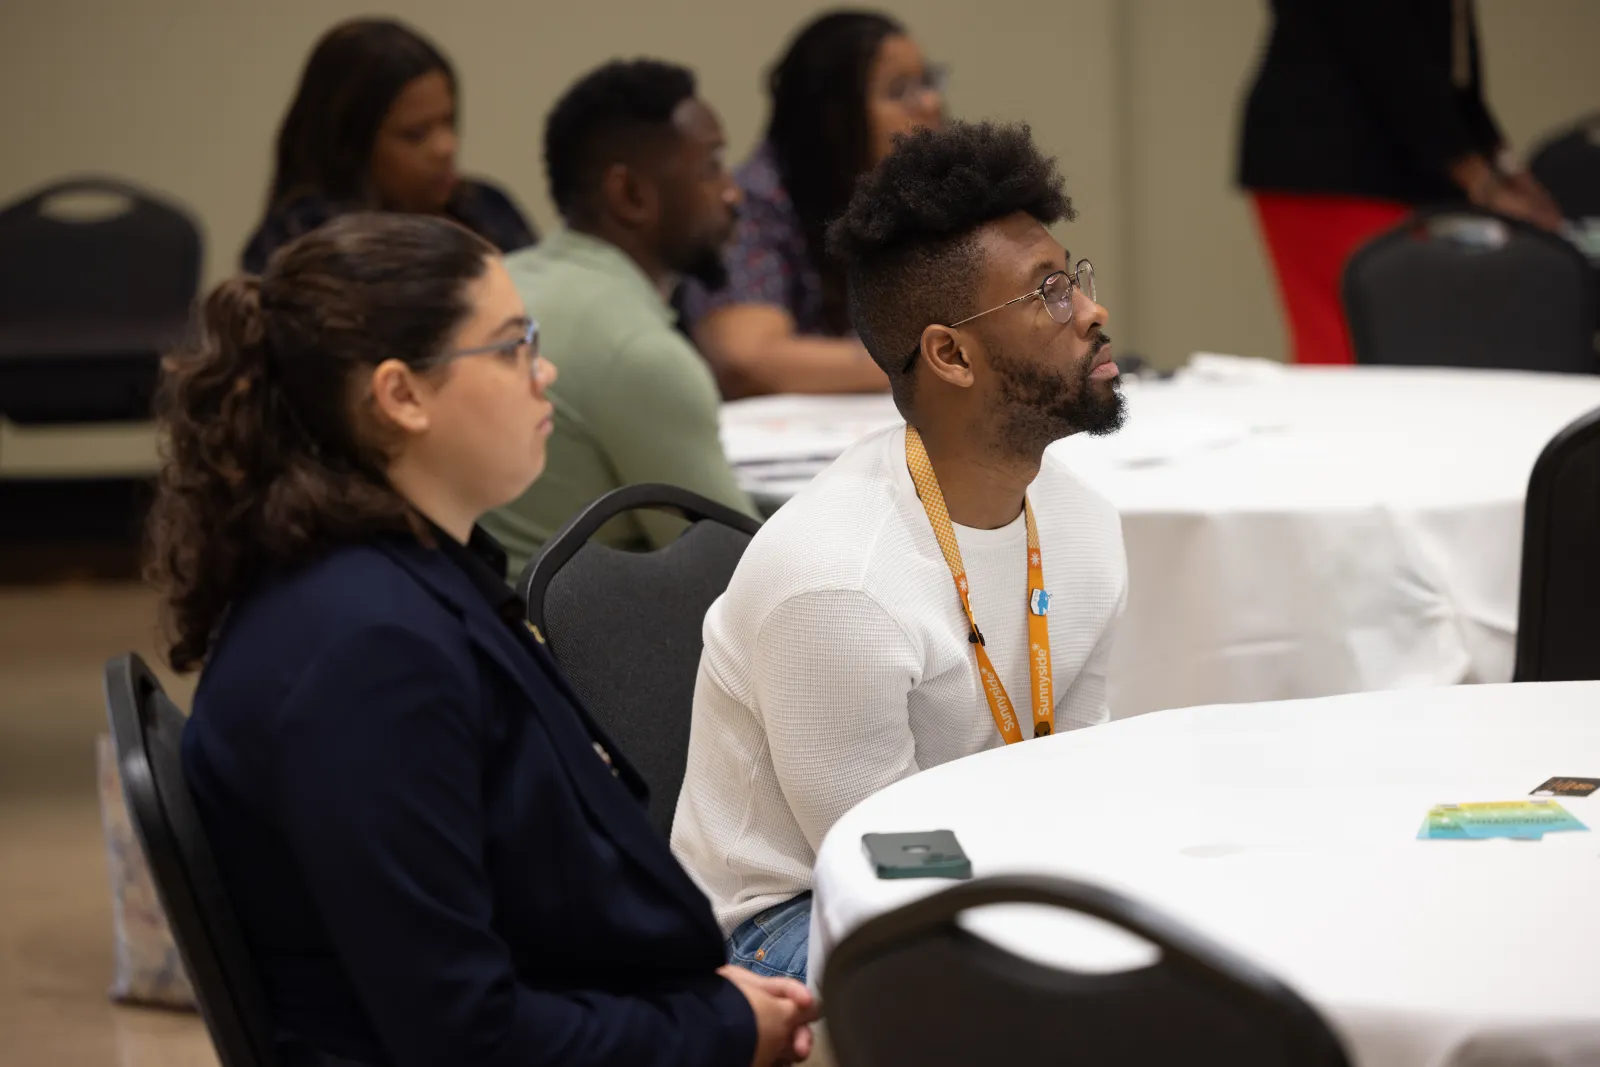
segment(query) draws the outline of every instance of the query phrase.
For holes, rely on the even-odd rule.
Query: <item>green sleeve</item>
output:
[[[719,435],[719,396],[709,368],[686,340],[675,333],[640,337],[620,351],[613,371],[618,380],[617,397],[635,397],[638,405],[601,403],[591,405],[588,421],[595,438],[605,443],[620,484],[663,483],[684,488],[752,516],[759,514],[747,494],[741,489],[723,451]],[[660,547],[677,538],[683,523],[666,515],[641,512],[638,516],[653,547]]]

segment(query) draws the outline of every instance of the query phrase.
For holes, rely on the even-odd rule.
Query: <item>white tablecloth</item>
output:
[[[1510,680],[1513,663],[1523,504],[1529,472],[1540,450],[1565,423],[1600,405],[1600,377],[1389,368],[1283,368],[1271,363],[1217,359],[1173,381],[1127,383],[1130,418],[1122,433],[1102,439],[1071,438],[1052,447],[1084,478],[1109,497],[1122,514],[1130,568],[1130,600],[1113,648],[1109,700],[1114,717],[1211,702],[1285,699],[1410,686]],[[776,397],[727,405],[724,411],[724,442],[748,489],[779,497],[790,495],[853,439],[898,419],[887,397]]]
[[[1140,898],[1269,969],[1317,1007],[1344,1040],[1356,1067],[1469,1067],[1600,1064],[1600,833],[1552,833],[1539,842],[1415,840],[1428,808],[1435,803],[1521,799],[1552,775],[1600,777],[1600,683],[1458,687],[1168,711],[999,749],[925,771],[865,801],[834,825],[818,855],[812,931],[811,975],[825,977],[827,951],[863,921],[951,883],[938,880],[876,880],[860,845],[862,833],[952,829],[973,862],[974,874],[1051,873],[1096,882]],[[1154,949],[1086,918],[1021,907],[972,914],[968,926],[1015,952],[1091,970],[1119,970],[1149,959]],[[1557,801],[1588,826],[1600,831],[1600,794]]]

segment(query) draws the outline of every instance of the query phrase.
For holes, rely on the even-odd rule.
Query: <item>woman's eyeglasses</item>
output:
[[[518,358],[524,348],[528,349],[530,375],[537,379],[541,355],[539,345],[539,327],[537,321],[529,320],[520,336],[492,344],[450,351],[442,354],[435,362],[442,363],[455,358],[479,355],[494,355],[509,361]]]
[[[949,68],[941,64],[927,64],[920,78],[908,77],[897,77],[890,82],[885,91],[887,99],[897,104],[908,105],[914,102],[921,95],[930,93],[943,95],[949,80]]]
[[[1093,266],[1086,258],[1079,261],[1073,271],[1061,270],[1049,274],[1036,289],[991,308],[950,324],[951,328],[960,327],[994,311],[1036,298],[1042,300],[1051,319],[1062,326],[1071,322],[1074,314],[1074,293],[1081,290],[1092,303],[1096,298]],[[920,342],[911,351],[905,364],[907,371],[913,366],[920,351]]]

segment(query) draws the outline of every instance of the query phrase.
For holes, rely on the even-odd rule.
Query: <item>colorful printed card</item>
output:
[[[1538,841],[1545,833],[1569,831],[1587,831],[1587,827],[1553,800],[1534,800],[1437,805],[1430,809],[1418,834],[1418,839],[1468,839],[1509,838]]]

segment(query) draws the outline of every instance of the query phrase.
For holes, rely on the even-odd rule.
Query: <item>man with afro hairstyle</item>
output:
[[[1026,125],[957,124],[912,134],[862,180],[829,237],[846,269],[852,319],[873,358],[886,373],[906,423],[858,442],[776,515],[751,543],[727,591],[707,614],[686,778],[673,827],[673,849],[713,902],[735,963],[765,974],[807,975],[811,873],[822,837],[842,814],[873,793],[920,770],[1010,742],[1107,721],[1106,677],[1114,624],[1126,600],[1126,564],[1117,512],[1045,449],[1070,433],[1111,433],[1122,421],[1122,399],[1089,263],[1070,256],[1047,228],[1073,215],[1054,161],[1038,152]],[[995,796],[994,819],[1049,819],[1051,812],[1021,812]]]

